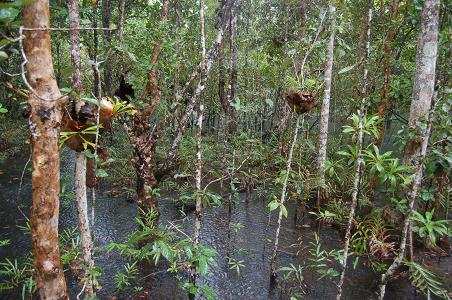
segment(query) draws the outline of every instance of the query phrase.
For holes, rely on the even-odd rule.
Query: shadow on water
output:
[[[211,287],[217,294],[219,299],[289,299],[279,288],[271,286],[269,257],[272,249],[271,241],[274,237],[276,218],[275,213],[269,218],[266,200],[252,194],[248,199],[245,194],[240,194],[240,202],[234,205],[231,222],[243,224],[243,228],[237,231],[229,231],[232,240],[229,244],[227,207],[205,209],[202,215],[202,225],[201,242],[216,249],[219,254],[217,258],[218,266],[203,279],[203,283]],[[123,268],[124,262],[117,253],[108,253],[103,249],[108,243],[124,241],[134,228],[134,218],[137,213],[137,207],[124,199],[107,197],[103,192],[111,188],[108,183],[104,182],[98,192],[95,207],[95,227],[94,234],[97,250],[96,263],[104,273],[99,279],[102,289],[98,292],[99,299],[110,299],[113,294],[119,299],[126,299],[132,296],[119,294],[114,285],[114,274]],[[24,220],[16,208],[15,202],[21,173],[26,160],[17,158],[5,162],[0,167],[0,200],[3,208],[0,214],[0,239],[11,239],[11,246],[0,248],[0,259],[19,257],[24,258],[31,249],[30,236],[25,234],[15,225],[24,225]],[[308,259],[308,248],[313,240],[316,229],[312,219],[304,218],[302,226],[293,222],[294,204],[291,200],[288,204],[289,217],[284,220],[281,232],[280,251],[278,255],[278,266],[301,265]],[[359,267],[355,270],[350,269],[345,284],[344,299],[373,299],[379,276],[369,268]],[[175,278],[164,271],[146,279],[146,287],[150,290],[151,299],[188,299]],[[160,223],[165,226],[169,221],[182,223],[186,232],[193,233],[194,215],[190,212],[184,220],[171,200],[171,194],[166,194],[160,199],[161,213]],[[326,279],[316,280],[319,276],[307,271],[304,275],[307,282],[307,292],[306,299],[335,299],[336,291],[335,284]],[[60,210],[60,231],[77,225],[75,200],[63,200]],[[399,280],[388,286],[387,299],[414,299],[414,291],[407,282]],[[322,229],[320,235],[323,248],[329,250],[343,246],[340,235],[336,230],[327,227]],[[26,171],[19,202],[28,206],[31,202],[31,193],[30,172]],[[62,178],[71,178],[73,170],[73,157],[69,154],[65,155],[62,164]],[[244,267],[240,269],[240,274],[230,268],[226,258],[228,254],[238,260],[243,260]],[[72,300],[80,289],[75,278],[67,276]],[[143,276],[150,273],[165,270],[165,266],[161,266],[154,270],[143,270]],[[0,299],[15,299],[7,295],[0,295]],[[299,246],[289,247],[296,242]],[[228,244],[233,248],[228,250]]]

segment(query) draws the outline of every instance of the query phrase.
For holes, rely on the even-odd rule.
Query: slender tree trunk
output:
[[[158,177],[159,177],[168,172],[172,166],[173,162],[178,150],[181,141],[191,115],[195,106],[196,101],[204,88],[200,81],[195,91],[188,102],[184,113],[180,120],[179,125],[176,131],[173,139],[172,144],[168,152],[167,158],[163,165],[159,169],[158,173]],[[207,79],[213,64],[217,57],[220,45],[222,44],[224,34],[228,27],[229,22],[227,22],[230,12],[230,4],[226,3],[223,9],[223,18],[222,25],[218,32],[213,44],[209,50],[206,55],[205,64],[205,75]]]
[[[233,103],[236,96],[237,90],[238,61],[237,31],[237,22],[239,11],[239,4],[240,0],[236,0],[231,9],[230,30],[230,72],[228,90],[227,100],[227,104],[229,109],[228,122],[227,126],[229,135],[232,136],[236,132],[237,128],[237,122],[234,109],[231,104]]]
[[[325,167],[327,148],[328,135],[329,117],[329,110],[331,93],[332,71],[333,67],[334,51],[335,28],[336,26],[335,16],[336,10],[332,0],[330,0],[328,9],[330,20],[330,34],[327,48],[326,61],[324,75],[324,93],[321,111],[320,124],[319,143],[318,166],[319,186],[319,190],[317,202],[317,207],[320,207],[320,203],[324,195],[325,179]]]
[[[288,182],[289,177],[291,172],[291,166],[293,157],[293,153],[295,145],[297,141],[297,138],[300,125],[300,120],[301,116],[298,116],[295,128],[294,135],[291,147],[289,153],[289,155],[287,163],[286,174],[283,185],[282,190],[279,206],[279,210],[277,227],[276,231],[275,236],[274,246],[271,259],[271,267],[272,277],[276,277],[276,261],[277,253],[279,242],[279,236],[281,225],[283,214],[283,208],[285,201]]]
[[[89,225],[88,213],[87,196],[86,180],[87,158],[83,152],[76,152],[75,177],[75,191],[77,203],[78,221],[83,259],[83,262],[87,268],[94,266],[94,261],[92,257],[93,242]],[[93,297],[95,294],[93,280],[90,275],[85,277],[85,288],[84,292],[86,297]]]
[[[77,204],[79,230],[84,264],[88,267],[92,267],[94,264],[92,257],[93,243],[89,226],[87,196],[86,175],[87,177],[87,158],[83,152],[76,152],[75,173],[75,192]],[[81,79],[80,41],[80,33],[78,29],[75,29],[70,31],[71,49],[71,61],[74,68],[71,81],[72,89],[80,96],[83,92],[83,87]],[[71,28],[80,28],[78,0],[69,0],[69,15]],[[84,292],[87,297],[92,297],[96,294],[94,292],[93,279],[87,277],[85,280],[85,287]],[[73,99],[75,102],[75,109],[77,115],[80,110],[80,99]]]
[[[194,236],[193,243],[196,247],[199,243],[201,229],[201,221],[202,201],[203,197],[202,192],[202,135],[203,124],[204,104],[203,93],[201,91],[198,110],[198,115],[196,135],[196,173],[195,177],[196,181],[196,200],[195,219]],[[202,55],[201,60],[201,85],[204,87],[206,83],[205,68],[206,49],[204,8],[204,0],[199,0],[200,10],[201,40]],[[193,285],[196,285],[197,272],[195,267],[192,271],[190,279]]]
[[[89,47],[88,52],[90,58],[93,63],[92,68],[94,76],[93,91],[95,96],[99,99],[101,96],[101,88],[99,68],[94,64],[98,63],[97,59],[98,53],[99,38],[99,34],[97,30],[93,30],[92,35],[92,47]],[[98,4],[96,0],[93,4],[93,12],[92,27],[97,29],[98,23]]]
[[[416,73],[413,88],[413,93],[408,126],[410,131],[414,133],[413,137],[408,139],[406,143],[404,157],[403,161],[405,165],[414,166],[415,178],[410,189],[407,193],[408,207],[405,218],[402,231],[399,253],[387,271],[382,275],[381,280],[379,299],[384,299],[386,285],[389,280],[401,263],[405,255],[406,244],[410,222],[410,218],[414,209],[418,191],[421,186],[423,174],[423,161],[426,155],[431,125],[425,126],[424,122],[425,118],[429,119],[429,112],[431,111],[434,92],[436,63],[437,58],[438,40],[438,30],[440,3],[440,0],[425,0],[421,16],[421,27],[418,41],[416,61]]]
[[[204,98],[201,92],[198,113],[197,129],[196,136],[196,163],[197,167],[196,172],[196,184],[197,194],[196,198],[195,225],[194,241],[195,245],[199,244],[199,240],[201,227],[201,220],[202,198],[202,190],[201,186],[202,182],[202,135],[204,107]],[[206,62],[205,61],[206,54],[205,41],[205,32],[204,9],[204,1],[200,0],[200,12],[201,34],[202,62]],[[201,83],[204,87],[206,83],[205,68],[205,64],[203,63],[201,66]]]
[[[392,54],[392,42],[394,38],[395,34],[395,27],[393,23],[397,16],[399,5],[399,0],[392,0],[390,20],[390,28],[385,36],[384,51],[383,65],[384,71],[384,79],[382,91],[382,96],[381,101],[378,107],[378,115],[381,119],[385,116],[389,103],[389,88],[391,80],[391,67],[390,62]],[[382,123],[376,143],[380,144],[382,140],[384,132],[384,123]]]
[[[31,224],[32,246],[35,269],[35,276],[38,292],[41,299],[68,299],[66,284],[59,252],[58,231],[60,179],[60,159],[58,146],[62,113],[62,105],[65,100],[58,100],[61,96],[55,79],[52,61],[49,30],[36,31],[25,31],[25,38],[22,43],[28,60],[27,68],[28,82],[35,92],[29,94],[28,102],[31,108],[31,113],[29,121],[32,143],[32,201]],[[25,6],[22,12],[23,18],[23,27],[28,28],[49,28],[49,2],[45,0],[36,0]]]
[[[107,56],[107,60],[104,67],[104,76],[103,80],[104,84],[104,94],[111,97],[113,93],[112,89],[113,68],[113,64],[111,63],[111,53],[110,56]],[[110,28],[110,22],[112,7],[112,0],[102,0],[102,24],[104,28]],[[111,42],[111,32],[107,30],[103,31],[104,43],[104,47],[107,51],[108,54]]]
[[[119,15],[118,34],[121,47],[124,47],[124,33],[125,13],[125,4],[126,0],[120,0],[119,3]],[[125,55],[124,51],[121,52],[120,69],[120,73],[125,79],[125,64],[124,66],[125,60]]]
[[[346,232],[345,237],[344,254],[342,265],[342,269],[338,286],[338,291],[336,299],[340,300],[342,296],[342,286],[343,286],[348,259],[349,246],[354,218],[357,205],[360,185],[363,161],[362,154],[364,142],[364,136],[363,121],[365,117],[368,72],[370,51],[371,33],[372,11],[372,5],[371,3],[368,11],[367,30],[367,35],[366,52],[364,58],[364,64],[363,85],[361,93],[363,98],[362,98],[359,112],[358,135],[358,151],[354,177],[354,181],[352,193],[352,201],[350,205],[350,210]]]
[[[292,115],[291,111],[284,98],[284,93],[281,88],[281,93],[280,98],[282,102],[282,116],[278,122],[279,144],[279,150],[281,155],[285,157],[286,156],[285,135],[288,125]],[[284,22],[285,26],[284,41],[284,53],[286,53],[287,55],[288,49],[288,3],[284,4]],[[284,68],[281,73],[280,83],[281,87],[285,85],[284,83],[286,75],[286,71]]]

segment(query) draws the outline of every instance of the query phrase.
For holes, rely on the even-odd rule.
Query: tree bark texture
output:
[[[75,192],[77,204],[78,220],[83,259],[84,264],[89,267],[93,267],[94,263],[92,257],[93,243],[89,226],[87,196],[87,186],[86,182],[87,176],[87,158],[83,152],[76,152],[75,173]],[[81,79],[80,39],[80,33],[78,29],[80,26],[78,0],[69,0],[69,15],[71,28],[75,28],[70,32],[71,48],[71,61],[74,67],[71,80],[72,89],[80,96],[83,92],[83,87]],[[91,297],[95,296],[93,282],[92,278],[85,277],[85,288],[84,292],[87,297]],[[75,115],[79,114],[81,105],[79,99],[72,99],[75,103]]]
[[[32,199],[31,228],[33,257],[35,266],[35,276],[38,292],[42,299],[68,299],[66,284],[60,257],[58,235],[60,176],[60,161],[58,144],[59,139],[63,100],[53,100],[61,97],[54,75],[50,43],[50,30],[25,31],[25,37],[23,42],[25,54],[28,59],[27,69],[28,81],[39,97],[31,92],[28,100],[31,110],[29,122],[32,144]],[[49,28],[49,2],[45,0],[35,0],[23,8],[23,27],[28,28]]]
[[[151,59],[152,67],[148,76],[145,97],[145,101],[148,106],[138,115],[134,117],[132,126],[127,125],[127,131],[135,153],[134,162],[137,178],[137,186],[138,204],[144,208],[151,208],[159,212],[158,205],[156,197],[149,195],[149,188],[153,188],[157,183],[152,165],[153,161],[153,157],[159,132],[155,131],[151,132],[149,120],[150,116],[157,107],[160,99],[160,94],[158,88],[158,64],[161,51],[161,42],[159,39],[154,47]],[[168,19],[168,14],[169,0],[163,0],[160,22],[166,23]]]
[[[93,246],[93,242],[89,225],[88,213],[87,194],[86,181],[87,159],[83,152],[76,152],[75,177],[75,186],[78,217],[78,224],[80,235],[80,240],[82,249],[83,263],[88,267],[92,267],[94,263],[92,256]],[[92,297],[96,294],[94,292],[93,279],[87,277],[85,280],[85,288],[84,292],[86,297]]]
[[[432,107],[432,102],[434,93],[435,77],[438,43],[438,35],[440,0],[425,0],[421,16],[421,28],[419,34],[416,59],[416,71],[415,75],[408,127],[413,133],[407,141],[405,147],[404,160],[404,164],[414,167],[415,178],[407,194],[408,206],[404,221],[401,237],[399,252],[391,265],[381,279],[379,299],[384,299],[386,285],[404,258],[411,215],[414,209],[418,191],[421,187],[423,174],[423,161],[426,155],[429,136],[430,136],[431,124],[425,126],[425,122],[429,120],[429,113]]]
[[[327,49],[324,77],[324,94],[321,108],[320,125],[319,142],[318,165],[319,187],[319,194],[318,205],[319,207],[321,195],[323,195],[323,191],[325,184],[325,167],[327,148],[330,104],[331,90],[332,74],[334,54],[335,26],[336,28],[335,14],[336,10],[332,0],[330,0],[328,12],[330,20],[330,34]]]

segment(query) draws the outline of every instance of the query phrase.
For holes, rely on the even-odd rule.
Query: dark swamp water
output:
[[[228,241],[228,226],[227,207],[204,209],[201,238],[202,243],[216,249],[220,253],[217,257],[218,267],[210,272],[202,281],[215,291],[219,299],[288,299],[281,289],[271,285],[269,260],[272,247],[268,240],[273,240],[276,221],[276,213],[269,217],[266,205],[267,201],[252,194],[247,198],[245,194],[240,194],[240,202],[234,206],[231,221],[235,223],[240,222],[244,227],[237,232],[231,231],[232,243]],[[99,279],[102,288],[98,293],[99,299],[112,299],[113,294],[118,299],[131,299],[131,295],[118,292],[114,284],[114,274],[123,268],[124,262],[116,252],[108,253],[103,249],[108,243],[124,241],[135,228],[134,219],[137,213],[136,205],[128,202],[123,198],[112,198],[103,193],[111,188],[107,182],[103,182],[99,188],[95,205],[95,223],[94,234],[97,250],[95,262],[102,270],[103,274]],[[23,233],[16,225],[24,225],[24,220],[16,208],[16,199],[21,173],[27,158],[15,158],[4,161],[0,168],[0,200],[2,207],[0,214],[0,239],[11,239],[11,246],[0,247],[0,260],[11,258],[23,258],[31,249],[30,236]],[[314,240],[315,224],[307,217],[295,224],[294,219],[295,208],[292,200],[288,205],[289,217],[284,220],[281,232],[278,266],[288,266],[291,262],[296,266],[307,260],[309,243]],[[162,271],[168,267],[163,264],[151,270],[142,266],[141,271],[144,276],[151,273],[158,273],[145,279],[144,285],[152,299],[188,299],[184,291],[178,287],[179,283],[173,276]],[[347,274],[344,290],[344,299],[374,299],[379,276],[369,268],[360,266],[355,270],[350,269]],[[172,201],[170,193],[160,198],[161,213],[160,224],[167,225],[169,221],[182,224],[188,234],[192,234],[194,221],[193,213],[189,213],[185,220]],[[335,299],[336,291],[335,284],[326,279],[316,280],[318,276],[309,271],[304,273],[307,284],[306,299]],[[421,299],[406,280],[397,280],[388,286],[387,299]],[[60,231],[77,225],[75,202],[66,199],[60,207]],[[323,228],[320,233],[322,248],[328,250],[343,246],[340,235],[335,229]],[[31,192],[30,171],[26,170],[19,202],[28,206],[31,201]],[[235,270],[230,270],[226,258],[229,244],[233,246],[233,257],[244,261],[239,276]],[[70,155],[65,155],[62,164],[62,177],[70,178],[73,171],[73,163]],[[71,295],[71,299],[75,299],[80,289],[76,280],[67,271],[66,275]],[[0,299],[20,299],[19,294],[0,294]],[[289,246],[301,241],[301,247],[295,248]],[[238,249],[247,249],[246,253]],[[294,255],[300,248],[299,255]]]

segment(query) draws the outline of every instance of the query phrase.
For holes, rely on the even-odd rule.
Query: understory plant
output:
[[[158,214],[152,209],[140,210],[140,216],[136,218],[136,222],[139,228],[133,232],[125,242],[119,243],[110,243],[107,247],[108,251],[117,250],[128,261],[123,270],[116,274],[115,279],[118,289],[125,290],[131,290],[137,287],[137,283],[143,278],[139,276],[136,268],[142,262],[147,262],[157,266],[162,259],[165,259],[169,265],[167,272],[175,274],[176,278],[181,281],[181,287],[185,289],[188,293],[194,295],[199,294],[209,299],[213,299],[215,294],[211,289],[204,285],[195,285],[185,280],[187,276],[194,268],[200,276],[206,276],[210,268],[216,267],[215,257],[217,254],[216,250],[206,247],[201,244],[195,245],[190,237],[182,231],[181,227],[172,223],[164,227],[157,225],[156,220]]]

